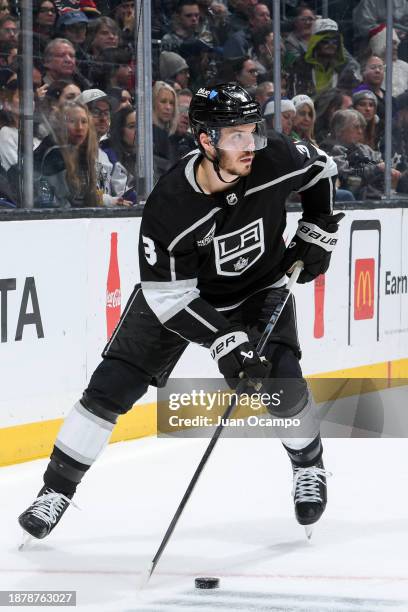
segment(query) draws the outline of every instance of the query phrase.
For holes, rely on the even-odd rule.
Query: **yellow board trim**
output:
[[[46,421],[31,423],[0,429],[0,466],[19,463],[49,456],[52,450],[55,439],[63,420],[61,418]],[[346,378],[367,379],[366,391],[373,391],[373,384],[376,389],[400,384],[397,379],[408,379],[408,359],[392,361],[312,375],[308,377],[313,387],[313,379],[318,378],[337,379]],[[156,403],[139,405],[133,410],[119,418],[111,438],[110,443],[155,435],[157,430]],[[354,388],[348,384],[346,395],[351,395]],[[359,388],[354,391],[362,392],[361,382],[357,383]],[[322,389],[323,395],[327,393]],[[381,378],[383,383],[378,383]]]

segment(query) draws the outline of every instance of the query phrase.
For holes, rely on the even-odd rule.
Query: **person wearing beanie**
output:
[[[177,83],[180,87],[180,89],[188,88],[189,78],[189,67],[185,59],[177,53],[169,51],[162,51],[160,55],[159,66],[160,76],[162,80],[170,83],[171,84]]]
[[[293,126],[293,121],[296,114],[295,106],[292,101],[285,97],[281,98],[281,118],[282,132],[288,136],[291,134]],[[267,128],[267,134],[269,138],[274,130],[275,100],[273,96],[266,101],[263,110],[263,115],[265,119]]]
[[[377,99],[374,93],[369,90],[361,90],[353,94],[352,99],[354,108],[362,114],[366,121],[366,125],[362,142],[370,146],[374,150],[379,150],[379,141],[381,134],[379,130],[379,118],[376,112],[377,110]]]
[[[293,122],[293,130],[291,136],[294,140],[304,140],[313,144],[316,144],[314,134],[314,129],[316,118],[316,114],[313,101],[310,97],[304,94],[299,94],[292,99],[296,112]]]
[[[359,65],[345,49],[342,35],[339,31],[337,24],[333,19],[316,19],[313,24],[313,34],[308,43],[307,51],[292,64],[288,80],[288,95],[293,97],[299,94],[306,94],[312,98],[323,91],[335,87],[343,87],[347,89],[359,83]]]
[[[397,96],[408,89],[408,63],[398,58],[398,48],[400,44],[400,40],[395,29],[392,29],[392,43],[393,47],[392,62],[392,95]],[[386,26],[384,23],[369,31],[369,47],[373,54],[385,60],[386,52]],[[382,84],[382,88],[385,89],[385,72],[384,74],[384,79]]]

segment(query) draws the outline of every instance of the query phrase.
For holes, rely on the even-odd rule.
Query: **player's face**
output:
[[[255,146],[254,133],[256,129],[256,124],[249,124],[240,126],[222,129],[221,136],[218,145],[220,152],[220,168],[229,173],[236,176],[246,176],[250,173],[255,151]]]

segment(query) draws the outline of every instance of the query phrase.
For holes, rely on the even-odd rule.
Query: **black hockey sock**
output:
[[[72,497],[76,491],[77,485],[81,482],[82,478],[90,466],[77,462],[55,446],[51,455],[50,461],[44,474],[44,484],[58,493],[62,493],[68,497]]]
[[[320,436],[319,434],[309,445],[302,449],[292,449],[285,445],[284,446],[290,458],[291,462],[297,466],[306,467],[314,465],[322,458],[323,448]]]

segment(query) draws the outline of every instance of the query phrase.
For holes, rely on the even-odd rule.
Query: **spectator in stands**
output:
[[[4,171],[8,171],[11,166],[17,163],[18,159],[18,135],[20,123],[20,107],[19,84],[17,79],[13,78],[6,85],[3,91],[3,125],[0,130],[0,163],[1,167]],[[34,136],[33,148],[39,145],[39,140]]]
[[[235,58],[245,56],[253,57],[254,41],[254,37],[259,30],[271,25],[271,17],[269,9],[267,5],[262,3],[257,3],[249,9],[249,17],[247,26],[232,33],[225,42],[223,49],[224,58]]]
[[[14,47],[18,44],[19,32],[19,27],[18,20],[10,14],[7,14],[0,18],[0,49],[1,51],[4,45],[9,45],[12,43]]]
[[[299,94],[292,99],[296,112],[295,116],[293,119],[293,128],[291,136],[295,140],[304,140],[316,145],[314,131],[316,116],[313,100],[308,95]]]
[[[89,77],[92,83],[97,87],[105,91],[111,88],[118,87],[124,89],[129,88],[132,75],[132,67],[131,63],[132,57],[132,53],[130,48],[121,46],[116,48],[103,50],[96,61],[94,61],[89,72]]]
[[[0,18],[10,14],[10,7],[9,0],[0,0]]]
[[[120,187],[125,201],[136,203],[136,171],[137,165],[135,141],[136,139],[136,113],[133,107],[128,106],[119,110],[113,117],[112,126],[109,138],[102,142],[102,147],[105,153],[108,157],[114,169],[113,176],[120,167],[123,171],[125,176],[125,181],[121,183]]]
[[[77,70],[76,63],[75,50],[71,42],[66,39],[57,38],[50,41],[47,45],[44,52],[44,59],[45,75],[43,81],[48,85],[57,80],[68,80],[73,82],[78,85],[81,89],[85,88],[90,85],[86,78]]]
[[[293,124],[296,113],[296,108],[292,101],[284,97],[281,100],[281,122],[282,132],[288,136],[291,135],[293,128]],[[273,131],[275,126],[275,101],[273,97],[266,102],[263,112],[263,116],[265,117],[268,137],[273,135]]]
[[[313,35],[310,39],[306,53],[293,62],[289,75],[288,91],[292,97],[301,93],[308,95],[312,98],[324,90],[339,86],[347,87],[358,83],[359,66],[349,55],[348,59],[337,23],[330,19],[317,19],[313,24]]]
[[[85,49],[92,60],[98,60],[104,49],[113,49],[118,47],[121,39],[120,30],[116,22],[108,17],[103,16],[88,23],[88,30],[85,45]]]
[[[290,63],[297,59],[306,53],[308,45],[312,35],[313,24],[316,19],[315,12],[309,7],[307,5],[301,4],[296,10],[295,16],[293,20],[293,28],[289,35],[285,37],[285,44],[287,52],[290,57]]]
[[[393,29],[392,34],[393,55],[392,58],[392,94],[394,97],[405,92],[408,88],[408,63],[398,58],[398,49],[400,42],[400,40],[395,29]],[[369,32],[369,46],[373,55],[379,57],[385,61],[386,55],[386,27],[384,23]],[[384,80],[382,84],[382,88],[385,89],[385,73],[384,75]]]
[[[195,140],[190,130],[189,117],[189,108],[193,94],[189,89],[184,89],[177,92],[178,112],[178,116],[177,125],[175,133],[170,136],[170,142],[173,149],[173,157],[177,160],[196,148]]]
[[[215,2],[212,0],[196,0],[199,7],[200,14],[198,35],[200,40],[206,43],[212,47],[223,45],[226,39],[228,30],[228,11],[226,5],[221,2]]]
[[[156,81],[154,86],[152,95],[153,109],[153,137],[154,153],[156,160],[156,171],[159,176],[168,170],[174,160],[173,156],[173,152],[169,137],[176,132],[178,119],[178,104],[175,90],[164,81]]]
[[[314,103],[316,114],[316,120],[315,127],[316,139],[318,144],[327,139],[330,131],[330,124],[333,114],[338,110],[346,110],[352,106],[352,99],[350,95],[343,90],[336,88],[333,89],[325,90],[315,98]]]
[[[255,98],[262,108],[267,100],[273,96],[274,92],[274,87],[272,81],[264,81],[258,85],[255,91]]]
[[[122,41],[131,46],[135,45],[134,44],[135,12],[134,14],[135,4],[133,0],[110,0],[111,15],[121,31]]]
[[[338,174],[341,188],[351,191],[356,199],[379,199],[384,193],[384,173],[385,165],[381,158],[381,153],[362,143],[366,122],[362,114],[353,109],[335,111],[331,123],[331,136],[321,144],[321,148],[333,156],[338,168]],[[401,173],[393,168],[392,173],[392,187],[396,188]]]
[[[161,46],[161,51],[171,51],[176,53],[180,53],[180,48],[183,42],[194,38],[198,39],[200,12],[199,5],[192,0],[180,0],[173,15],[171,31],[163,36]]]
[[[397,192],[408,194],[408,92],[405,92],[396,98],[396,107],[397,111],[396,116],[393,122],[392,137],[392,167],[401,172],[401,176],[398,182],[397,188]],[[384,155],[385,144],[383,140],[381,148]]]
[[[160,78],[173,86],[176,84],[182,89],[188,88],[190,76],[189,67],[185,59],[177,53],[169,51],[162,51],[160,54],[159,66],[160,74]]]
[[[57,8],[55,2],[52,0],[40,0],[33,5],[33,31],[42,39],[42,43],[44,46],[53,38],[55,31],[55,27],[58,14]]]
[[[116,113],[123,108],[130,107],[134,105],[134,99],[132,95],[128,89],[123,89],[119,87],[112,87],[114,88],[107,89],[106,92],[111,102],[111,108],[112,114]]]
[[[381,24],[386,22],[386,4],[385,0],[361,0],[353,11],[353,17],[354,33],[356,37],[362,39],[363,47],[367,46],[369,31]],[[391,0],[393,8],[393,18],[395,24],[408,25],[408,3],[404,0]]]
[[[258,81],[273,81],[274,77],[274,40],[273,27],[270,25],[257,30],[253,37],[254,45],[251,58],[255,63],[259,73]],[[281,87],[282,95],[286,96],[289,66],[284,40],[282,38],[281,43]]]
[[[228,29],[231,31],[237,31],[243,29],[247,26],[250,14],[252,7],[258,3],[258,0],[228,0],[227,4],[230,12],[230,15],[228,23]]]
[[[379,127],[379,118],[376,113],[377,109],[377,98],[371,90],[362,90],[352,95],[353,108],[362,114],[366,121],[366,125],[362,141],[363,143],[369,145],[374,150],[379,150],[379,142],[380,138]]]
[[[352,91],[355,93],[362,90],[370,90],[375,94],[377,101],[377,113],[380,119],[380,125],[379,129],[383,131],[383,127],[385,115],[385,91],[382,86],[384,81],[385,67],[383,60],[379,57],[371,54],[362,62],[362,83]],[[395,101],[393,98],[393,116],[395,113]]]
[[[0,67],[8,67],[6,66],[14,67],[18,52],[18,49],[15,42],[10,42],[1,44],[0,53]]]
[[[256,90],[259,71],[254,61],[247,57],[241,57],[234,59],[226,60],[221,64],[218,76],[218,81],[229,82],[235,81],[247,90],[253,95]]]
[[[101,90],[93,88],[82,92],[75,101],[86,106],[87,106],[99,146],[98,150],[96,166],[97,186],[101,193],[104,206],[129,205],[131,204],[122,197],[126,189],[127,178],[123,166],[116,164],[116,160],[111,161],[101,144],[109,137],[111,121],[111,101],[105,92]]]
[[[87,35],[88,19],[82,11],[75,12],[71,11],[62,14],[58,19],[56,27],[58,35],[63,38],[68,39],[74,46],[77,52],[77,60],[78,58],[78,51],[80,51],[84,54],[83,48]]]
[[[46,137],[34,153],[35,186],[46,184],[48,193],[52,194],[53,200],[52,205],[65,208],[74,207],[92,207],[103,204],[98,196],[96,174],[97,140],[87,107],[75,101],[66,104],[58,114],[53,133]],[[40,193],[36,190],[37,205],[42,204],[37,201]]]

